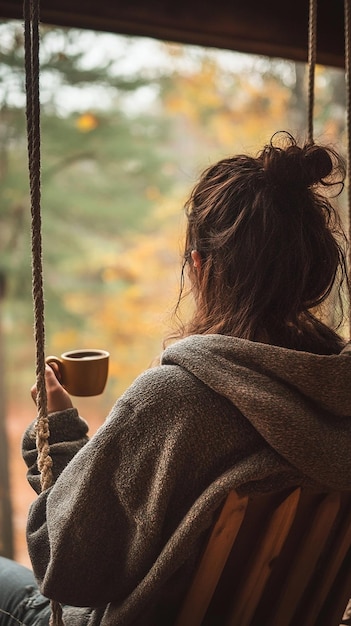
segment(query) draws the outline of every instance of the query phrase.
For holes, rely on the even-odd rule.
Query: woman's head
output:
[[[341,242],[342,231],[336,214],[328,198],[330,187],[338,184],[342,186],[345,175],[344,163],[333,150],[310,143],[300,148],[288,133],[279,133],[285,144],[276,145],[277,136],[255,157],[240,155],[221,160],[204,172],[186,204],[187,226],[184,260],[188,265],[196,303],[195,316],[186,329],[187,333],[203,333],[216,332],[250,339],[289,344],[287,337],[296,335],[315,319],[310,311],[322,303],[330,293],[340,269],[345,270],[345,260]],[[194,257],[199,267],[194,267]]]

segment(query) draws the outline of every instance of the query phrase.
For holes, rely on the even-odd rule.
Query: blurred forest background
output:
[[[102,422],[117,397],[162,349],[162,338],[172,330],[172,309],[177,300],[179,286],[184,203],[201,170],[217,159],[238,152],[256,153],[276,131],[287,130],[302,140],[307,137],[307,74],[305,64],[154,40],[43,26],[41,30],[41,89],[43,249],[47,354],[57,354],[75,348],[103,348],[111,352],[110,377],[102,398],[77,399],[78,410],[90,421],[93,433]],[[10,490],[6,482],[7,451],[2,453],[1,478],[3,538],[19,562],[28,563],[23,539],[27,508],[34,495],[26,484],[24,466],[20,456],[20,438],[27,423],[35,417],[35,409],[28,392],[34,380],[33,316],[31,294],[30,226],[23,59],[23,25],[18,22],[0,22],[0,428],[7,431],[10,468]],[[345,83],[343,71],[319,66],[316,71],[315,138],[328,143],[345,153]],[[5,527],[12,509],[14,526]]]

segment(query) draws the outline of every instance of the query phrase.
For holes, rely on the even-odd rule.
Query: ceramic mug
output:
[[[58,378],[60,382],[69,394],[76,396],[93,396],[101,394],[104,390],[107,381],[109,360],[109,353],[103,350],[87,349],[81,349],[62,353],[61,357],[49,356],[45,359],[47,364],[54,363],[58,366]]]

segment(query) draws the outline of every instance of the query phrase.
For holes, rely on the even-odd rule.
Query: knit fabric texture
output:
[[[160,365],[144,372],[117,401],[105,422],[89,441],[87,423],[72,409],[49,415],[50,451],[56,484],[41,494],[32,424],[23,436],[23,455],[28,467],[28,480],[38,494],[30,509],[27,530],[28,547],[34,571],[43,594],[64,604],[64,619],[67,626],[142,626],[162,624],[162,606],[177,608],[193,570],[200,550],[220,504],[232,488],[243,494],[265,493],[299,485],[320,490],[351,490],[351,355],[349,345],[338,355],[322,356],[219,335],[196,335],[177,342],[164,351]]]

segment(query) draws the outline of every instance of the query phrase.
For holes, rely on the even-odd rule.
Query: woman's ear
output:
[[[202,262],[200,253],[196,250],[194,250],[191,252],[191,256],[193,263],[193,265],[197,272],[199,272],[200,271]]]

